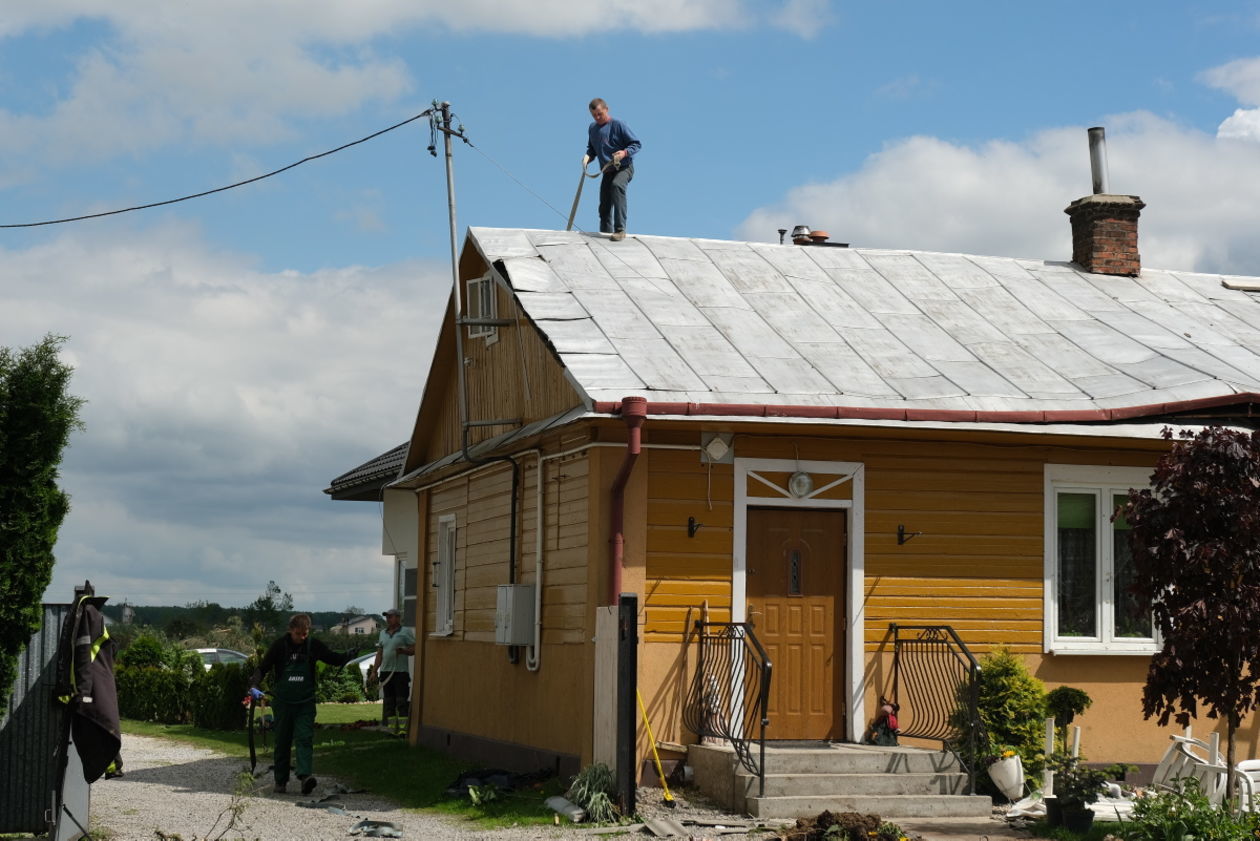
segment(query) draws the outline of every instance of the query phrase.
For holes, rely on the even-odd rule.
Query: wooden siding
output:
[[[455,636],[460,639],[494,643],[497,586],[509,583],[511,466],[497,462],[441,483],[428,490],[430,502],[426,517],[426,550],[422,564],[428,572],[437,555],[437,524],[440,517],[453,514],[457,524],[455,579]],[[584,642],[586,637],[588,568],[587,560],[589,463],[586,455],[545,462],[543,509],[544,594],[543,607],[544,645]],[[536,532],[538,461],[535,454],[522,454],[518,459],[521,466],[518,523],[517,583],[528,584],[536,581]],[[434,626],[435,599],[428,600],[423,627],[431,633]]]
[[[876,649],[891,624],[951,624],[981,653],[1001,643],[1027,653],[1040,652],[1042,642],[1043,542],[1043,481],[1045,463],[1152,466],[1163,442],[1142,442],[1144,452],[1131,446],[1057,446],[1017,442],[994,435],[988,440],[909,441],[877,436],[859,438],[850,430],[833,437],[787,438],[739,434],[735,444],[739,457],[861,462],[865,465],[864,631],[867,651]],[[683,634],[692,615],[706,599],[717,618],[729,617],[733,528],[732,466],[713,465],[701,465],[698,451],[649,449],[648,523],[645,637],[650,640]],[[767,498],[774,491],[750,479],[748,491]],[[686,536],[689,515],[704,524],[692,539]],[[826,495],[850,499],[851,485],[838,486]],[[898,546],[897,526],[918,535]],[[651,440],[678,440],[666,433]]]
[[[647,471],[647,520],[644,640],[652,641],[664,635],[681,636],[698,617],[699,606],[708,601],[711,621],[729,621],[731,602],[731,571],[733,520],[733,466],[701,464],[698,447],[694,450],[647,450],[639,468]],[[688,537],[688,517],[702,524],[693,537]]]
[[[564,375],[564,369],[537,330],[520,309],[509,290],[495,282],[497,317],[517,321],[511,326],[497,328],[495,339],[469,338],[465,327],[463,342],[469,420],[519,419],[523,423],[541,420],[563,412],[580,404],[582,400]],[[463,448],[460,418],[454,334],[450,322],[449,301],[414,432],[406,470],[412,470]],[[489,270],[474,248],[465,247],[460,262],[461,283],[482,276]],[[474,444],[510,430],[511,426],[471,427],[468,440]],[[463,304],[467,306],[466,286],[460,291]]]

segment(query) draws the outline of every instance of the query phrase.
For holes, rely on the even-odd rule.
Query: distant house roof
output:
[[[1072,263],[912,251],[833,248],[632,235],[621,243],[579,232],[470,228],[468,241],[497,271],[551,345],[591,411],[612,411],[624,395],[643,395],[655,413],[769,415],[928,420],[1105,422],[1155,417],[1183,410],[1260,402],[1260,309],[1260,280],[1145,268],[1137,278],[1089,274]]]
[[[381,499],[382,488],[398,476],[404,463],[409,442],[405,442],[335,478],[324,492],[336,500],[377,501]]]

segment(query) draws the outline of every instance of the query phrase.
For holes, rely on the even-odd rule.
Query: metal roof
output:
[[[1258,279],[1144,268],[1137,278],[1090,274],[1071,263],[929,252],[787,245],[636,235],[616,244],[599,235],[539,230],[470,228],[468,241],[501,273],[525,311],[550,342],[578,389],[594,406],[638,394],[655,403],[817,407],[897,413],[952,412],[982,416],[1075,412],[1083,419],[1108,420],[1143,414],[1134,408],[1223,402],[1232,396],[1260,394],[1260,303]]]

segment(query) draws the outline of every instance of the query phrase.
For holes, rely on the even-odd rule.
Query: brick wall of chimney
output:
[[[1145,203],[1137,196],[1105,194],[1095,194],[1074,201],[1063,211],[1069,215],[1072,230],[1073,250],[1072,260],[1090,273],[1132,276],[1140,275],[1141,263],[1138,248],[1138,218]]]

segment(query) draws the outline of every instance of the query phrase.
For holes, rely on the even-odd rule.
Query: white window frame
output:
[[[1129,489],[1149,487],[1152,468],[1116,467],[1047,464],[1045,468],[1044,497],[1044,650],[1049,654],[1150,654],[1159,651],[1158,637],[1140,638],[1114,637],[1114,606],[1112,598],[1112,578],[1114,571],[1110,522],[1111,510],[1109,501],[1114,494],[1127,494]],[[1058,635],[1058,495],[1064,491],[1097,494],[1098,504],[1095,596],[1097,637],[1062,637]]]
[[[496,286],[492,275],[488,273],[483,276],[466,280],[466,303],[467,317],[471,319],[488,319],[497,318],[497,299]],[[493,326],[468,324],[468,338],[483,338],[487,344],[492,344],[498,340],[498,328]]]
[[[435,589],[437,589],[435,604],[435,622],[433,636],[448,637],[454,635],[455,595],[455,567],[457,555],[457,521],[454,513],[438,517],[437,543],[436,558],[433,571]]]

